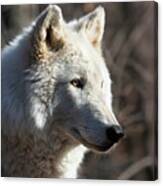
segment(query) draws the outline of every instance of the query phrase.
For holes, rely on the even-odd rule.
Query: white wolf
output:
[[[103,7],[99,7],[89,14],[77,20],[67,23],[64,20],[59,6],[51,5],[44,11],[39,16],[34,22],[22,35],[18,37],[7,47],[2,51],[2,176],[31,177],[57,177],[72,178],[77,176],[77,169],[87,148],[98,151],[106,151],[123,136],[123,132],[114,115],[112,109],[111,81],[102,55],[101,44],[104,30],[105,14]]]

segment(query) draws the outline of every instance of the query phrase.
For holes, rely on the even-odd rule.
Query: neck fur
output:
[[[14,136],[7,136],[2,134],[2,165],[4,172],[4,176],[29,177],[49,177],[72,178],[77,178],[77,171],[80,164],[83,158],[86,148],[81,145],[79,145],[71,139],[63,135],[59,135],[59,133],[55,132],[49,139],[41,137],[36,136],[33,134],[28,134],[20,135],[18,134]],[[6,164],[3,166],[3,162]],[[6,146],[8,147],[6,150]]]

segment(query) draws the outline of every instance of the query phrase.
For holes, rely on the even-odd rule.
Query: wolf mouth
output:
[[[75,129],[77,128],[72,128],[72,130],[71,130],[73,134],[74,138],[81,142],[82,144],[91,149],[95,150],[99,152],[103,152],[107,151],[112,147],[114,143],[112,142],[108,143],[110,142],[104,143],[106,144],[100,145],[94,144],[89,142],[85,139],[84,139],[79,131],[80,130]]]

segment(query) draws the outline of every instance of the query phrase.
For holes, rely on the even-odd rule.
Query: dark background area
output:
[[[95,154],[92,152],[87,153],[85,157],[84,162],[80,171],[81,178],[102,179],[117,179],[152,180],[156,178],[157,172],[157,5],[153,2],[121,2],[117,3],[112,3],[63,4],[59,5],[62,9],[65,20],[68,21],[72,19],[77,18],[95,9],[98,5],[102,5],[105,9],[106,13],[106,23],[103,46],[107,65],[110,71],[113,82],[112,88],[113,96],[113,108],[120,123],[124,128],[127,136],[108,154]],[[2,30],[1,35],[1,44],[2,48],[18,34],[22,31],[23,27],[28,26],[47,5],[7,5],[1,7],[2,14],[1,21],[1,26]]]

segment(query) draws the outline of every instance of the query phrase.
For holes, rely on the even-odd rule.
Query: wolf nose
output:
[[[118,140],[124,136],[124,134],[123,130],[121,126],[114,125],[114,126],[109,127],[106,132],[108,139],[115,143],[119,141]]]

